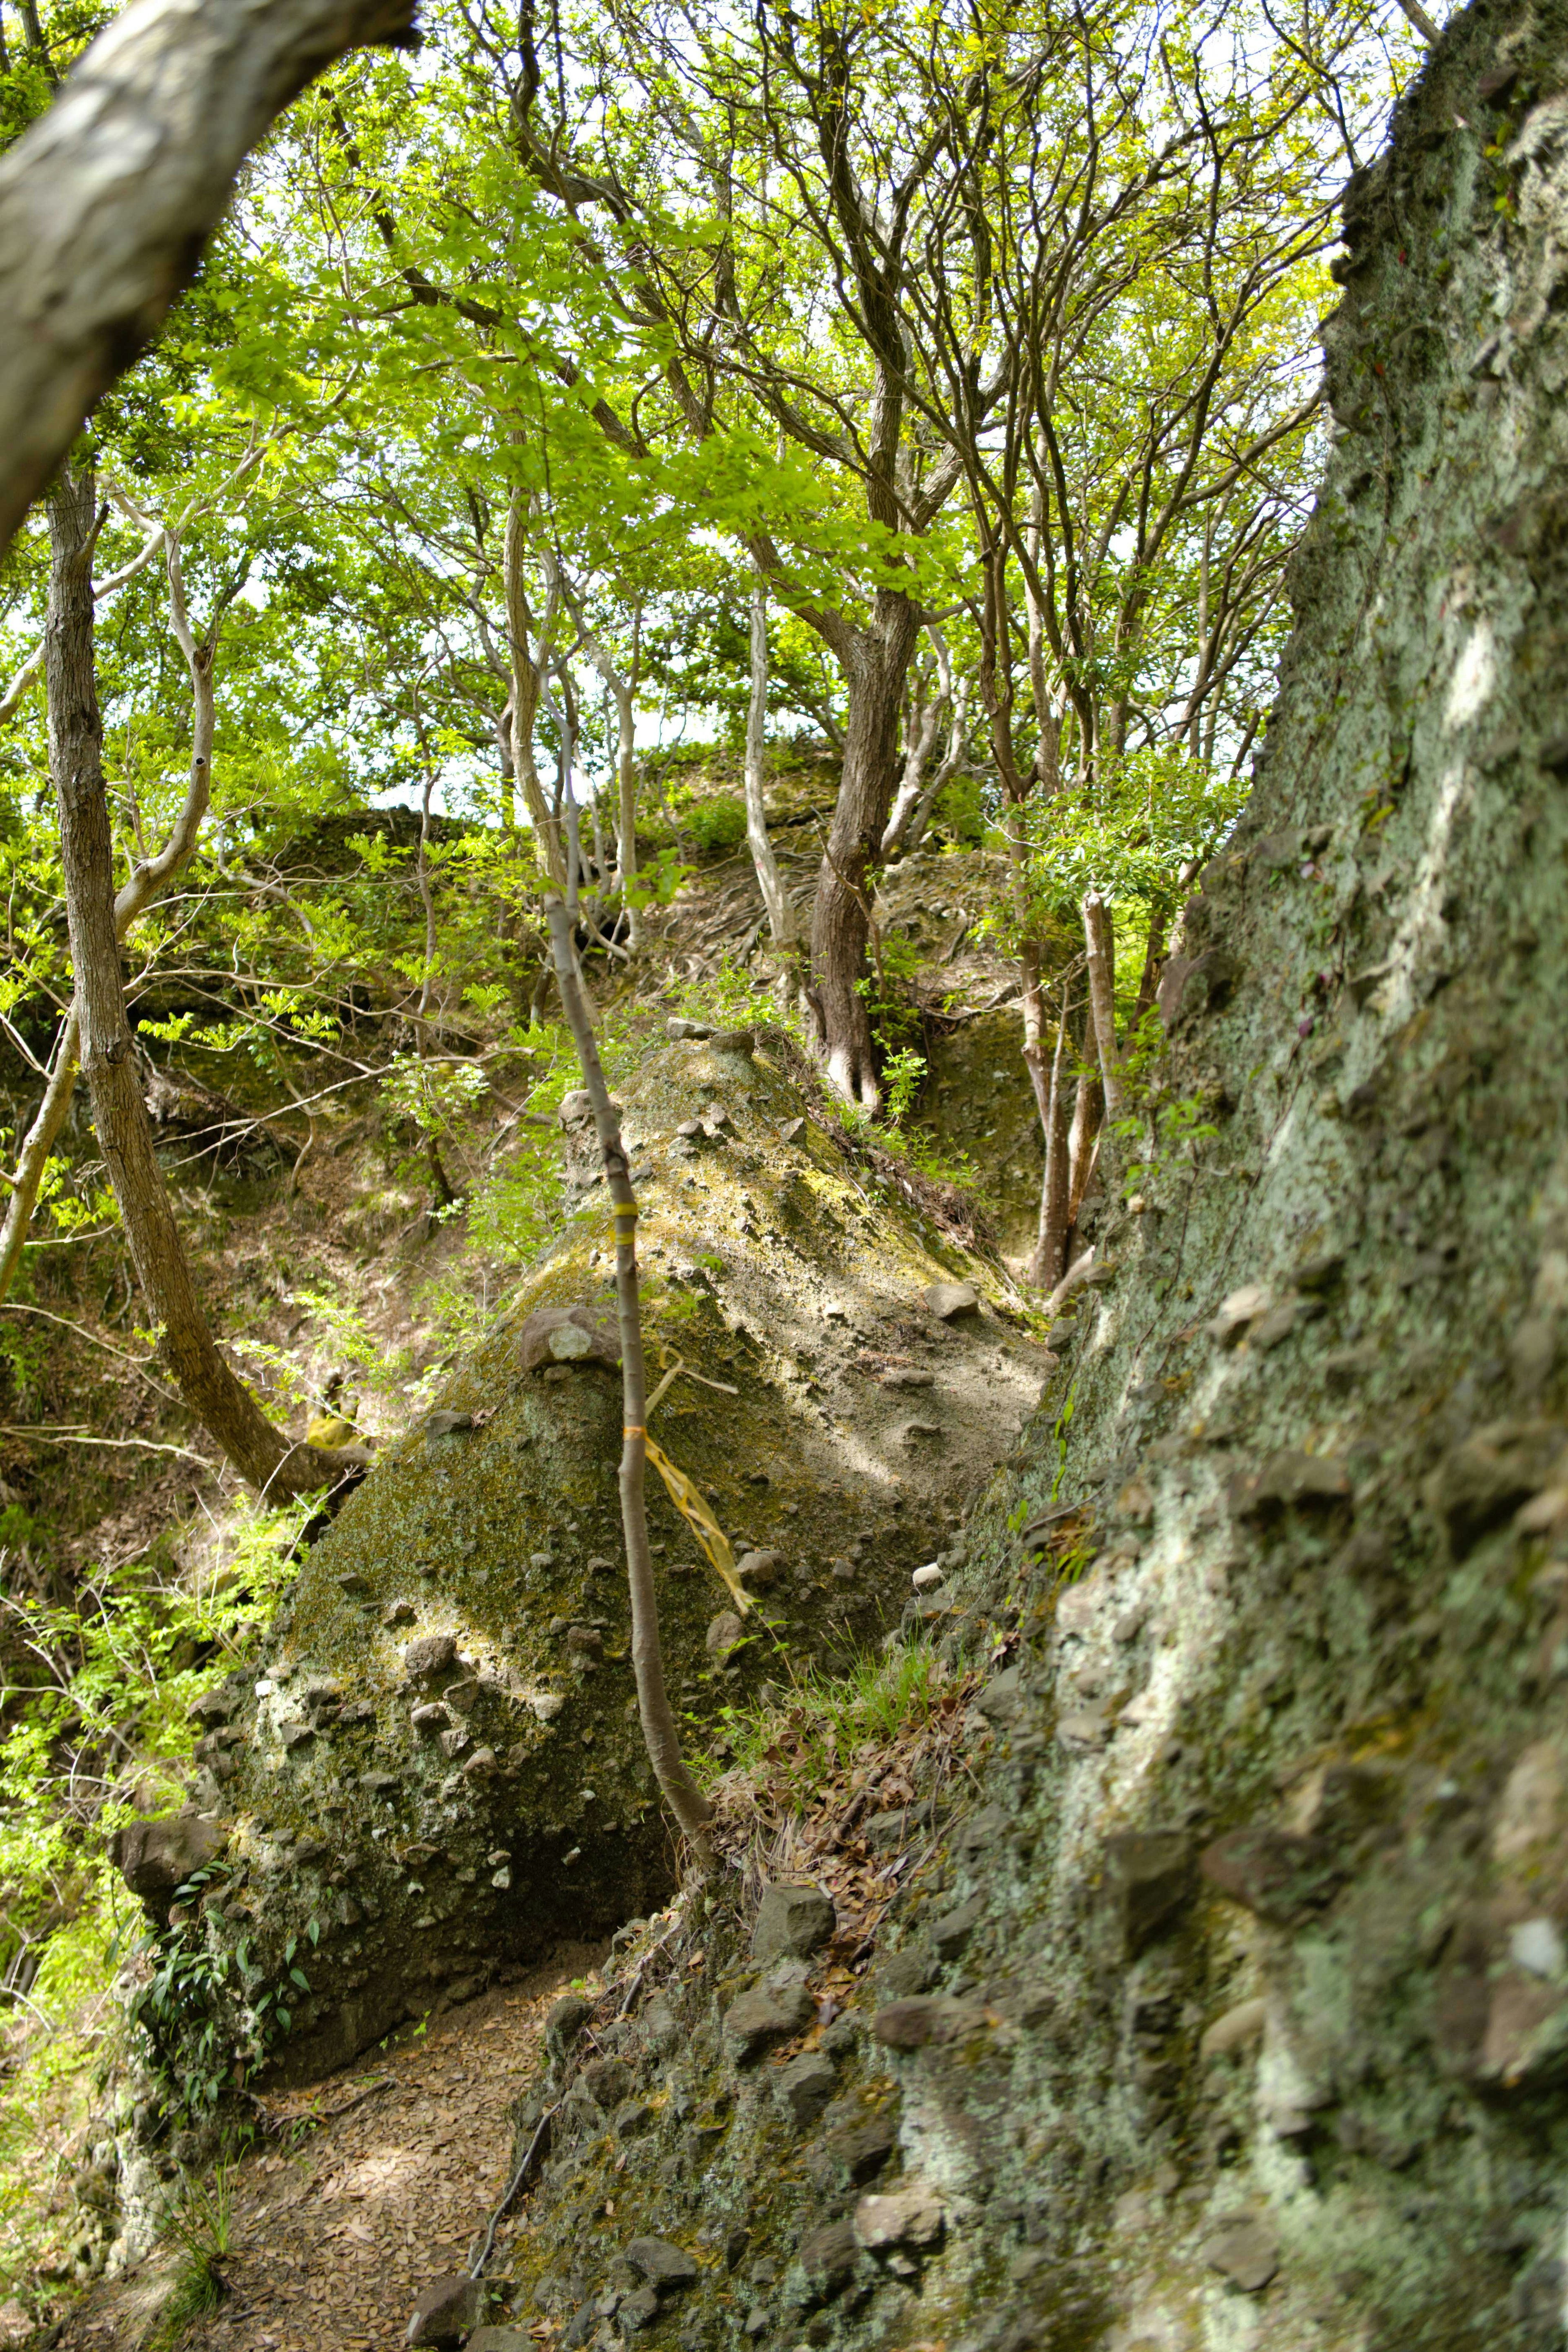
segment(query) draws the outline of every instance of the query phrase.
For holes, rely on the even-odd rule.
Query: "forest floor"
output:
[[[549,1965],[393,2037],[370,2060],[308,2087],[257,2100],[258,2144],[225,2175],[230,2238],[222,2303],[179,2332],[181,2352],[373,2352],[402,2343],[413,2298],[435,2276],[467,2267],[508,2181],[512,2105],[540,2065],[543,2018],[552,2000],[602,1956],[585,1948],[559,1953]],[[53,2339],[59,2352],[131,2352],[160,2328],[176,2285],[181,2249],[165,2245],[137,2268],[89,2292]]]

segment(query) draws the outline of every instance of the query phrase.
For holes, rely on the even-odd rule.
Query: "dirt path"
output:
[[[405,2033],[354,2068],[308,2089],[267,2099],[264,2140],[232,2173],[231,2292],[220,2308],[181,2336],[181,2352],[385,2352],[402,2344],[413,2298],[436,2275],[465,2267],[507,2183],[511,2145],[508,2107],[539,2063],[543,2014],[566,1981],[587,1971],[602,1955],[585,1949],[559,1956],[548,1968],[435,2020],[416,2039]],[[161,2250],[138,2270],[85,2299],[57,2340],[60,2352],[131,2352],[156,2323],[169,2287],[173,2260]],[[503,2223],[487,2270],[504,2276],[508,2229]]]

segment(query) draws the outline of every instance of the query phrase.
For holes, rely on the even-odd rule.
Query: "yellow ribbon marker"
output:
[[[705,1553],[743,1616],[749,1612],[753,1602],[738,1580],[731,1547],[703,1496],[685,1473],[671,1463],[651,1438],[644,1438],[646,1456],[659,1473],[676,1508],[690,1526]]]

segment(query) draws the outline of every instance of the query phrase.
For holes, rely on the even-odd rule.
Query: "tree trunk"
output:
[[[765,802],[765,737],[768,688],[768,592],[760,576],[753,583],[750,611],[750,667],[745,762],[745,796],[748,843],[774,944],[784,950],[794,945],[797,934],[794,908],[781,877],[768,832]]]
[[[632,1654],[640,1719],[649,1760],[679,1826],[692,1844],[700,1866],[712,1866],[706,1826],[714,1811],[685,1763],[664,1681],[658,1613],[645,1512],[646,1388],[635,1244],[637,1210],[617,1115],[605,1081],[576,960],[570,914],[558,896],[547,899],[558,984],[593,1112],[615,1226],[617,1304],[622,1369],[623,1423],[620,1486],[632,1620]]]
[[[1099,1064],[1106,1119],[1113,1120],[1121,1115],[1120,1055],[1116,1034],[1114,1004],[1114,946],[1111,908],[1098,891],[1091,890],[1083,898],[1082,911],[1084,932],[1092,1032]]]
[[[96,534],[94,474],[63,469],[50,499],[51,558],[46,655],[51,769],[58,803],[62,863],[84,1074],[89,1087],[97,1132],[141,1287],[161,1332],[160,1350],[185,1402],[247,1482],[278,1496],[329,1483],[339,1475],[345,1456],[290,1444],[271,1423],[218,1352],[199,1298],[155,1152],[125,1008],[113,888],[113,846],[101,762],[101,723],[96,686],[90,560]]]
[[[526,588],[528,502],[523,490],[514,488],[508,505],[504,548],[504,579],[512,678],[510,695],[512,767],[516,785],[520,788],[534,828],[540,863],[552,887],[566,891],[567,867],[559,820],[546,803],[535,761],[534,737],[549,633],[549,618],[540,633],[539,660],[535,661]]]
[[[1055,1045],[1052,1054],[1044,1117],[1045,1159],[1036,1247],[1029,1272],[1031,1284],[1047,1292],[1052,1291],[1065,1271],[1065,1255],[1070,1221],[1070,1150],[1066,1102],[1071,976],[1063,979]]]
[[[878,590],[873,626],[858,635],[846,664],[848,714],[841,779],[818,879],[811,929],[812,1001],[829,1081],[840,1094],[873,1111],[881,1097],[867,1008],[860,990],[870,924],[869,874],[886,825],[896,778],[899,709],[919,626],[917,607],[902,593]]]

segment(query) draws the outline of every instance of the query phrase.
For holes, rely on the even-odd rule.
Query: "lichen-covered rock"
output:
[[[950,1580],[961,1608],[944,1653],[995,1673],[994,1697],[965,1717],[950,1816],[901,1814],[882,1853],[919,1832],[857,1989],[831,2101],[803,2137],[782,2093],[787,2066],[726,2067],[722,1999],[673,1983],[687,2036],[662,2062],[668,2097],[633,2185],[580,2143],[537,2205],[538,2262],[557,2262],[592,2196],[611,2193],[636,2228],[742,2231],[746,2273],[691,2289],[688,2344],[819,2345],[833,2352],[938,2342],[969,2352],[1158,2347],[1158,2352],[1560,2352],[1568,1997],[1568,1101],[1559,1076],[1568,1021],[1568,314],[1561,297],[1568,184],[1568,9],[1472,6],[1449,24],[1398,113],[1391,152],[1351,182],[1326,349],[1333,441],[1323,494],[1291,572],[1297,619],[1249,811],[1202,880],[1160,995],[1170,1028],[1159,1093],[1218,1129],[1204,1151],[1142,1180],[1145,1214],[1106,1213],[1107,1274],[1056,1328],[1061,1364],[1040,1417],[977,1509]],[[860,2244],[856,2208],[926,2194],[940,2202],[940,2238]],[[730,1889],[706,1898],[700,1941],[717,1984],[744,1969],[750,1924]],[[966,1937],[943,1958],[934,1931],[977,1905]]]
[[[232,1877],[209,1937],[246,1954],[256,1985],[281,1973],[284,1945],[315,1929],[308,1979],[273,2063],[292,2079],[340,2063],[397,2021],[567,1939],[605,1932],[669,1891],[673,1853],[635,1716],[616,1479],[622,1420],[609,1204],[588,1150],[569,1160],[568,1213],[560,1237],[421,1422],[385,1453],[308,1555],[258,1669],[213,1713],[227,1741],[197,1797],[233,1822]],[[666,1672],[677,1707],[700,1726],[763,1670],[775,1640],[804,1664],[841,1655],[880,1634],[902,1607],[911,1570],[994,1458],[998,1412],[1027,1415],[1050,1364],[1043,1350],[1007,1318],[1007,1284],[889,1189],[873,1198],[800,1090],[785,1040],[683,1041],[652,1053],[625,1093],[623,1121],[639,1166],[645,1339],[652,1365],[687,1364],[707,1385],[677,1378],[653,1416],[657,1443],[705,1492],[735,1551],[762,1564],[751,1612],[737,1612],[652,1470],[647,1485]],[[874,1376],[886,1357],[928,1360],[940,1453],[910,1454],[903,1414]],[[959,1279],[988,1305],[949,1327],[920,1301],[931,1282]],[[357,1916],[341,1918],[337,1889],[350,1883]]]

